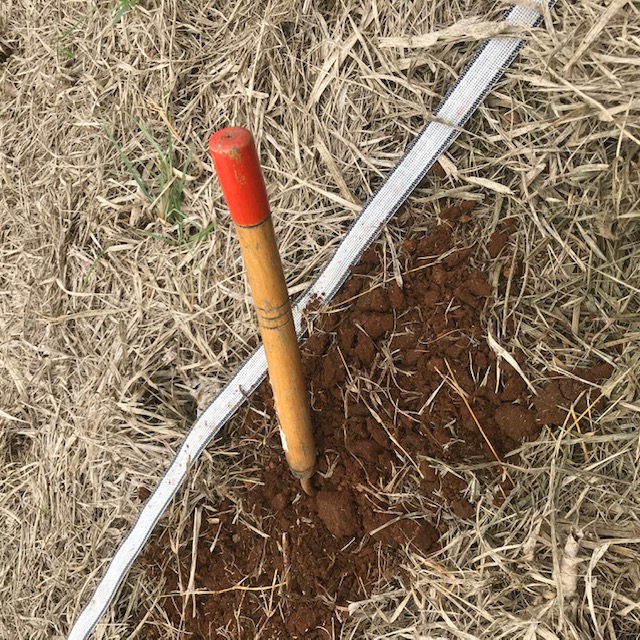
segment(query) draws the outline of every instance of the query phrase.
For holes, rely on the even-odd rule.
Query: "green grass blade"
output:
[[[139,128],[158,154],[162,163],[168,165],[170,164],[165,153],[157,142],[144,126],[143,124],[137,123]]]
[[[180,245],[176,241],[156,233],[145,231],[139,231],[142,235],[156,239],[164,243],[174,247]]]
[[[215,227],[215,223],[210,223],[206,227],[194,234],[190,236],[187,241],[189,243],[193,243],[198,241],[202,239],[212,231],[213,231]]]
[[[132,165],[106,124],[102,123],[105,133],[115,148],[130,174],[136,182],[147,200],[151,202],[153,199],[145,187],[141,177]]]

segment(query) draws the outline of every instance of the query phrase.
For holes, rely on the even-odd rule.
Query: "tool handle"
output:
[[[293,475],[304,481],[309,479],[315,470],[316,453],[311,423],[309,393],[304,379],[299,348],[287,289],[268,204],[264,182],[252,136],[246,129],[230,128],[218,132],[210,138],[210,150],[223,192],[235,225],[258,318],[281,435],[286,458]]]

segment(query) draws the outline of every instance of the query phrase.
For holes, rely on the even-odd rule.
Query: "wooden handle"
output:
[[[309,394],[304,379],[299,348],[288,294],[270,213],[264,182],[252,136],[245,128],[229,128],[218,132],[211,137],[209,145],[215,168],[237,232],[256,310],[267,361],[270,383],[273,391],[276,411],[280,424],[283,447],[292,474],[303,481],[310,478],[315,471],[316,452],[311,424]]]

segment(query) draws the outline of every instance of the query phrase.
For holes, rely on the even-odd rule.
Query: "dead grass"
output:
[[[289,3],[284,0],[209,2],[152,0],[116,16],[122,3],[35,3],[11,0],[0,5],[0,450],[4,464],[0,473],[0,636],[10,638],[63,637],[140,509],[139,487],[153,488],[195,414],[196,397],[207,400],[246,355],[255,332],[240,259],[206,155],[205,142],[212,131],[229,123],[249,125],[258,140],[291,290],[299,294],[330,254],[359,207],[420,128],[475,47],[481,30],[506,6],[470,2]],[[615,375],[602,391],[610,400],[606,413],[596,419],[589,415],[523,448],[524,464],[510,472],[518,486],[499,510],[479,495],[475,524],[454,522],[442,551],[433,559],[407,555],[404,575],[373,599],[353,606],[343,637],[542,638],[635,638],[640,632],[638,413],[640,253],[638,187],[640,10],[635,2],[558,2],[549,30],[534,30],[528,47],[443,162],[450,176],[419,189],[409,211],[419,226],[434,215],[432,202],[443,194],[482,201],[466,236],[483,253],[489,233],[507,216],[519,218],[518,232],[511,239],[526,284],[495,301],[491,333],[506,351],[523,350],[531,380],[603,360],[615,364]],[[173,128],[173,167],[181,168],[194,149],[184,180],[182,210],[194,229],[216,226],[201,242],[170,244],[151,235],[178,240],[178,226],[161,221],[104,132],[106,124],[150,192],[159,193],[157,153],[138,125],[159,141]],[[194,506],[251,478],[251,461],[221,439],[194,468],[189,484],[160,525],[174,531],[175,551]],[[129,638],[139,612],[151,607],[149,615],[168,638],[179,636],[156,607],[164,585],[150,583],[134,568],[95,637]],[[393,277],[393,236],[401,231],[393,222],[383,241]],[[477,18],[464,35],[450,29],[460,18]],[[441,38],[420,37],[444,29]]]

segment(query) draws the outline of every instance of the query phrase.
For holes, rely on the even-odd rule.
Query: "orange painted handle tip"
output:
[[[231,216],[235,224],[243,227],[259,225],[268,217],[270,212],[265,185],[252,134],[248,130],[241,127],[229,127],[213,133],[209,141],[209,149],[218,178]]]

